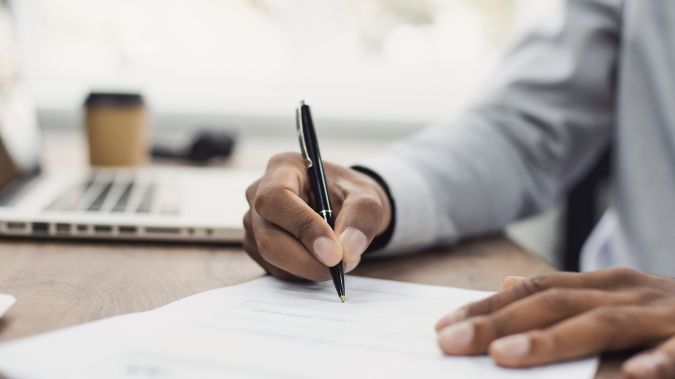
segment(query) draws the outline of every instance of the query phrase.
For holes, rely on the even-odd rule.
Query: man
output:
[[[638,347],[652,347],[626,362],[622,371],[630,378],[675,378],[675,280],[646,274],[674,275],[675,267],[675,109],[675,2],[634,0],[569,0],[560,2],[556,18],[523,39],[508,56],[481,97],[455,124],[432,127],[395,146],[387,153],[359,167],[347,168],[325,164],[337,213],[334,233],[309,207],[309,186],[301,159],[297,154],[283,154],[272,158],[263,177],[246,191],[251,207],[244,221],[247,234],[245,248],[252,257],[275,276],[327,280],[327,267],[344,260],[347,272],[356,266],[369,245],[374,255],[414,250],[496,230],[514,220],[546,209],[576,181],[610,141],[614,144],[612,204],[582,254],[583,274],[562,273],[518,281],[494,296],[444,317],[437,325],[440,348],[447,354],[478,354],[488,352],[499,365],[521,368],[605,351]],[[624,269],[593,271],[611,267],[629,267],[646,273]]]

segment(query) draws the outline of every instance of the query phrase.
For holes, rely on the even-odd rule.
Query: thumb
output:
[[[335,221],[335,231],[338,236],[343,248],[343,259],[346,264],[354,264],[358,262],[365,251],[376,235],[382,231],[383,218],[385,213],[380,201],[374,198],[366,196],[354,196],[346,198]]]

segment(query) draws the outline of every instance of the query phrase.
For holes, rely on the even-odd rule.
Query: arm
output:
[[[502,229],[511,221],[540,211],[551,205],[556,199],[593,160],[610,138],[614,111],[614,72],[616,67],[620,28],[620,1],[569,0],[563,2],[555,20],[530,33],[517,44],[499,68],[481,97],[456,123],[432,127],[395,146],[385,154],[363,165],[375,172],[386,182],[396,205],[395,224],[392,238],[385,251],[395,252],[454,242],[459,238]]]
[[[244,249],[270,273],[283,277],[298,277],[313,280],[326,280],[327,268],[343,259],[347,272],[357,266],[364,250],[372,243],[384,244],[382,237],[392,236],[384,250],[394,252],[422,248],[433,244],[454,242],[458,238],[500,229],[514,219],[544,209],[582,171],[609,137],[613,112],[613,74],[618,46],[619,0],[567,0],[561,12],[561,20],[527,36],[507,58],[483,96],[456,124],[433,127],[393,147],[390,152],[355,170],[326,163],[329,190],[337,213],[335,230],[331,230],[313,210],[304,166],[298,154],[282,154],[271,159],[264,175],[249,187],[246,194],[251,208],[243,220],[246,232]]]

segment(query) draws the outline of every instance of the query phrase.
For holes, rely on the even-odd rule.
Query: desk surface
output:
[[[244,282],[262,275],[264,271],[239,248],[235,247],[141,244],[107,244],[80,242],[37,242],[17,239],[0,241],[0,292],[12,293],[17,299],[17,303],[0,322],[0,342],[115,315],[152,309],[177,299],[206,290]],[[415,255],[366,261],[353,273],[357,275],[419,283],[487,290],[496,290],[502,278],[508,275],[530,276],[554,271],[550,265],[502,237],[492,237],[465,243],[450,251],[434,251]],[[617,360],[607,360],[597,378],[615,377]]]
[[[0,324],[0,341],[42,332],[114,315],[152,309],[183,297],[206,290],[244,282],[263,275],[263,270],[238,247],[229,247],[174,245],[68,242],[37,243],[25,240],[0,241],[0,291],[16,295],[17,302]],[[552,271],[551,266],[502,238],[497,237],[463,244],[453,252],[433,252],[412,256],[367,261],[353,273],[357,275],[421,283],[489,290],[497,290],[501,278],[507,275],[534,275]]]
[[[36,241],[16,239],[0,241],[0,291],[16,295],[17,303],[0,322],[0,342],[119,314],[149,310],[186,296],[210,289],[244,282],[262,275],[263,271],[239,247],[113,243]],[[553,271],[553,267],[504,238],[496,236],[465,243],[453,249],[385,259],[375,259],[363,262],[353,273],[357,275],[419,283],[487,290],[496,290],[502,278],[508,275],[532,276]],[[48,139],[46,159],[52,166],[83,165],[82,148],[73,137],[62,138],[57,135]],[[260,167],[268,158],[257,148],[243,146],[233,159],[233,166]],[[617,378],[617,368],[621,358],[605,359],[597,378]],[[357,160],[358,154],[343,154]],[[67,150],[59,150],[59,146],[68,146]],[[288,140],[289,147],[297,141]],[[338,149],[328,149],[337,153]]]

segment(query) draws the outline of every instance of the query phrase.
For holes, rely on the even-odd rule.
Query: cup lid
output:
[[[144,101],[142,95],[137,93],[124,93],[102,92],[90,92],[86,98],[84,105],[86,107],[106,105],[109,106],[140,106],[144,105]]]

